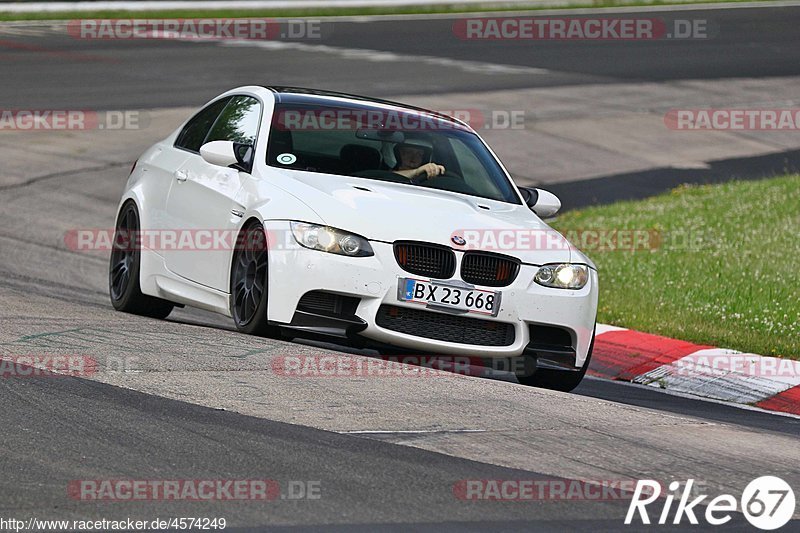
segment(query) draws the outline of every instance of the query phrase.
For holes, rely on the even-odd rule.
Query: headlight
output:
[[[368,241],[363,237],[330,227],[293,221],[290,224],[293,235],[298,244],[307,248],[346,256],[357,257],[373,256],[374,253]]]
[[[539,268],[534,278],[537,283],[546,287],[568,289],[580,289],[584,287],[588,281],[589,277],[589,269],[586,265],[570,264],[558,264],[554,265],[545,265]]]

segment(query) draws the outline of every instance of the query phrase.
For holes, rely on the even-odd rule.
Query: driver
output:
[[[394,170],[394,172],[410,179],[413,183],[418,183],[437,176],[443,175],[446,171],[445,167],[434,163],[430,161],[431,148],[417,142],[406,142],[396,145],[394,150],[398,163]],[[424,163],[426,159],[430,162]]]

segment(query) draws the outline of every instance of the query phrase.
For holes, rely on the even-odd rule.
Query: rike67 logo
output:
[[[681,524],[684,519],[694,525],[699,524],[698,514],[710,525],[724,525],[732,519],[732,513],[740,510],[750,524],[761,530],[775,530],[787,524],[794,514],[796,503],[793,490],[783,479],[773,476],[762,476],[750,482],[744,490],[739,501],[731,494],[722,494],[706,502],[708,495],[702,494],[692,500],[694,480],[690,478],[683,486],[683,491],[678,495],[681,485],[677,480],[669,484],[669,492],[661,499],[661,484],[653,480],[638,480],[624,523],[628,525],[636,522],[636,515],[642,524],[652,524],[648,506],[657,510],[663,500],[663,505],[656,519],[657,524]],[[697,509],[701,504],[706,506],[703,514]],[[673,513],[672,509],[677,495],[678,500]]]

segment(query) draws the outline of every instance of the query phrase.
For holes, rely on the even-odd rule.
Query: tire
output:
[[[160,319],[166,318],[174,308],[174,304],[165,300],[145,295],[140,291],[140,264],[141,256],[140,251],[131,238],[140,228],[138,211],[134,202],[127,202],[121,209],[116,221],[113,245],[109,265],[109,294],[113,307],[118,311]]]
[[[238,331],[251,335],[274,338],[280,338],[280,328],[268,324],[267,312],[268,294],[268,250],[266,235],[262,224],[255,220],[245,225],[238,235],[232,259],[230,281],[230,299],[231,315]]]
[[[518,380],[521,384],[541,388],[566,392],[571,392],[582,382],[590,363],[594,345],[595,337],[594,331],[586,359],[582,367],[579,371],[544,369],[537,369],[533,375],[525,377],[518,375]]]

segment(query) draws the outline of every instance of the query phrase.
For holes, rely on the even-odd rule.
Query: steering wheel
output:
[[[410,179],[411,183],[418,185],[427,181],[434,180],[440,178],[452,178],[460,180],[464,178],[450,171],[446,171],[445,173],[429,178],[424,173],[420,175]]]

